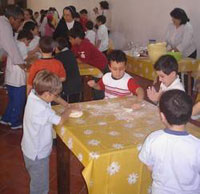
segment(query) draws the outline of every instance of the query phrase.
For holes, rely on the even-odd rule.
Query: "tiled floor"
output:
[[[25,168],[22,154],[20,146],[22,135],[22,130],[12,131],[6,126],[0,125],[0,194],[29,194],[29,177],[27,172]],[[87,190],[83,180],[81,176],[80,177],[80,172],[83,168],[79,163],[75,157],[73,156],[71,160],[71,164],[72,168],[70,180],[71,194],[87,194]],[[56,146],[54,146],[52,153],[50,157],[50,194],[57,194],[57,180],[56,157]]]

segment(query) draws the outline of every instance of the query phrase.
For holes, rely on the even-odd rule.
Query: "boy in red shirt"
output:
[[[39,42],[39,47],[42,54],[42,58],[35,61],[33,65],[31,66],[29,74],[28,79],[27,93],[29,94],[32,88],[33,81],[35,76],[39,71],[44,70],[44,69],[54,73],[59,77],[62,82],[65,81],[66,77],[66,73],[62,63],[59,61],[53,58],[52,53],[54,49],[54,45],[53,40],[51,37],[49,37],[45,36],[47,37],[42,37]]]
[[[86,28],[86,24],[88,21],[88,14],[87,16],[88,12],[86,9],[82,9],[80,12],[80,22],[82,26],[84,31],[88,30]]]
[[[124,52],[120,50],[113,50],[108,57],[109,59],[109,68],[111,72],[106,73],[97,83],[93,80],[88,81],[88,85],[93,88],[97,90],[104,90],[105,92],[105,98],[112,98],[128,96],[136,95],[138,100],[138,105],[133,107],[135,108],[140,107],[140,102],[143,100],[144,96],[144,90],[138,85],[136,80],[131,76],[125,72],[126,68],[126,64],[127,60],[126,56]]]
[[[108,62],[106,56],[97,49],[89,40],[85,38],[85,33],[82,31],[80,31],[74,30],[73,29],[69,31],[69,40],[72,46],[72,50],[74,53],[79,63],[85,63],[93,66],[99,69],[103,72],[104,72],[107,66]]]

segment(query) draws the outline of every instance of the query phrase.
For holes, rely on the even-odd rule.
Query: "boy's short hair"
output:
[[[102,24],[105,24],[106,22],[106,17],[103,15],[101,15],[97,17],[96,20]]]
[[[53,94],[57,94],[61,92],[62,90],[62,83],[57,75],[53,73],[46,70],[41,70],[43,71],[39,71],[36,75],[33,82],[33,87],[36,92],[38,95],[42,95],[44,92],[48,92]]]
[[[127,59],[126,54],[121,50],[115,50],[111,51],[111,52],[108,56],[108,60],[110,65],[111,61],[116,61],[117,63],[122,62],[124,62],[126,65]]]
[[[94,26],[93,22],[92,21],[88,21],[86,24],[86,28],[90,30],[92,30]]]
[[[167,122],[171,125],[182,125],[187,123],[190,119],[192,112],[192,100],[190,96],[183,91],[175,89],[176,90],[170,90],[163,93],[160,99],[159,105],[160,111],[161,112],[165,115]]]
[[[54,49],[54,43],[53,38],[48,36],[43,36],[45,37],[41,37],[39,43],[39,47],[43,53],[52,53]]]
[[[178,72],[178,64],[176,60],[173,56],[169,55],[164,55],[162,56],[158,59],[154,65],[154,69],[157,71],[161,71],[168,75],[172,72],[175,71],[177,74]]]
[[[32,40],[33,38],[33,34],[29,31],[25,30],[21,30],[22,31],[19,31],[17,38],[17,40],[25,39],[24,38],[28,40]]]
[[[74,38],[74,39],[77,38],[84,39],[85,38],[85,34],[83,30],[73,29],[71,29],[68,34],[68,36]]]
[[[69,48],[69,45],[67,39],[63,37],[60,37],[56,39],[56,46],[60,51],[65,48],[67,48],[65,47]]]
[[[86,9],[82,9],[80,12],[80,14],[88,14],[88,11]]]
[[[29,21],[25,23],[23,27],[24,30],[31,31],[32,30],[33,31],[37,26],[37,24],[35,22]]]

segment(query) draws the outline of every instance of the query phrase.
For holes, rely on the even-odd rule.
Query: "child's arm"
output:
[[[200,102],[196,103],[193,107],[192,114],[192,116],[198,115],[196,114],[200,113]]]
[[[138,89],[137,87],[136,93],[138,102],[141,102],[144,98],[144,92],[143,88],[139,87]]]
[[[152,87],[148,87],[147,91],[147,95],[149,99],[155,103],[157,103],[159,100],[161,96],[162,92],[160,89],[158,93],[152,85]]]
[[[64,111],[61,115],[61,119],[59,123],[58,124],[58,125],[62,125],[67,118],[68,118],[71,111],[67,108],[66,107]]]
[[[67,102],[59,96],[54,98],[54,102],[55,102],[60,105],[64,107],[68,107],[68,102]]]
[[[90,80],[87,82],[89,86],[97,90],[101,90],[101,89],[100,85],[93,80]]]

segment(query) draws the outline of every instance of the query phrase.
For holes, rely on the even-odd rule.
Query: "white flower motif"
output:
[[[124,124],[124,127],[127,128],[132,128],[133,126],[133,124],[131,123],[128,123]]]
[[[77,119],[76,122],[78,124],[84,124],[85,122],[85,120],[81,119]]]
[[[85,136],[86,135],[90,135],[93,134],[93,130],[88,130],[90,129],[84,131]]]
[[[99,157],[99,153],[97,152],[90,152],[89,155],[91,159],[98,159]]]
[[[119,173],[120,166],[118,162],[112,162],[110,166],[108,166],[107,170],[108,174],[112,176],[113,175],[117,173],[118,171]]]
[[[82,161],[83,160],[83,156],[80,152],[77,157],[78,157],[79,161]]]
[[[110,130],[109,135],[114,136],[118,136],[120,133],[116,131],[111,131]]]
[[[149,186],[148,190],[148,194],[151,194],[152,192],[152,186]]]
[[[98,146],[100,143],[100,141],[93,139],[89,141],[88,140],[88,144],[94,146]]]
[[[112,147],[116,149],[123,149],[125,147],[121,144],[113,144]]]
[[[134,136],[138,138],[140,138],[144,137],[144,134],[142,133],[134,133]]]
[[[136,182],[138,178],[138,174],[134,173],[133,173],[128,175],[130,176],[126,179],[128,179],[128,183],[131,184],[137,183]]]
[[[65,128],[63,126],[61,129],[61,136],[63,136],[65,132]]]
[[[107,122],[100,122],[97,124],[102,126],[104,125],[107,125]]]
[[[138,144],[137,146],[137,150],[140,151],[142,148],[142,144]]]
[[[67,144],[68,148],[71,149],[73,148],[73,142],[72,138],[69,138]]]

